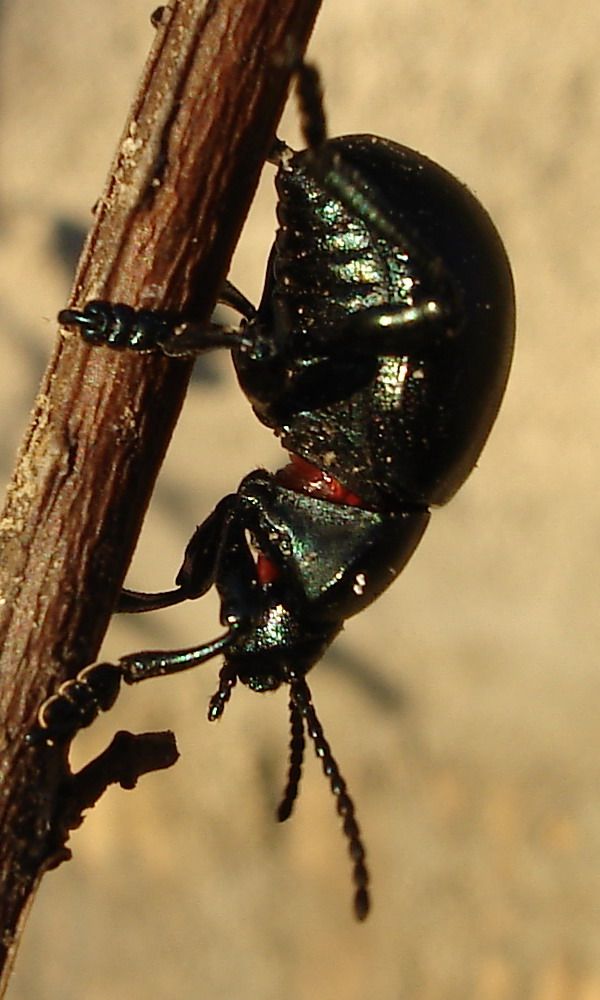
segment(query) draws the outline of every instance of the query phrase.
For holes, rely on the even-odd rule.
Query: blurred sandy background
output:
[[[356,926],[350,914],[349,867],[329,791],[311,754],[296,815],[283,829],[272,818],[284,781],[288,735],[285,693],[261,698],[240,688],[219,726],[208,726],[205,713],[218,665],[131,691],[76,747],[78,763],[104,746],[116,728],[174,728],[183,757],[172,771],[144,778],[135,792],[111,791],[72,839],[74,861],[46,877],[31,916],[9,994],[10,1000],[189,1000],[366,1000],[600,1000],[600,742],[597,722],[600,703],[600,461],[600,324],[598,156],[600,16],[597,0],[521,2],[507,0],[326,0],[310,52],[323,71],[332,133],[371,131],[416,147],[442,163],[475,189],[502,231],[514,265],[519,309],[518,349],[504,409],[477,471],[450,507],[436,514],[421,547],[400,581],[368,613],[350,623],[334,651],[310,678],[317,707],[356,802],[370,853],[375,908],[366,926]],[[6,477],[55,331],[53,318],[66,296],[75,256],[99,192],[152,34],[146,0],[3,0],[0,7],[0,292],[2,472]],[[251,467],[280,461],[274,440],[253,419],[225,359],[210,359],[197,374],[128,580],[151,590],[169,586],[193,526]],[[186,646],[219,632],[213,598],[184,609],[115,623],[105,647],[108,657],[150,645]],[[272,168],[268,169],[236,259],[232,277],[254,300],[259,295],[273,224]],[[297,134],[292,108],[280,133],[295,142]]]

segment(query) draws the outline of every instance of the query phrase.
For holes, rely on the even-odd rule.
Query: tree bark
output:
[[[66,754],[58,749],[30,748],[24,738],[34,725],[39,704],[62,682],[95,658],[129,562],[159,468],[186,391],[191,364],[154,355],[130,356],[86,347],[77,335],[62,333],[45,374],[8,492],[0,524],[0,928],[0,965],[6,978],[26,909],[43,872],[69,855],[63,848],[74,813]],[[178,0],[166,7],[104,191],[95,208],[95,221],[84,250],[71,301],[79,305],[94,297],[141,306],[191,310],[208,318],[224,278],[285,99],[292,56],[304,51],[321,0]],[[147,753],[136,774],[151,766]],[[85,794],[78,786],[77,797],[85,804]]]

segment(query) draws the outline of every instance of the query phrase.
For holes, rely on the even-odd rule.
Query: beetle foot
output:
[[[92,300],[86,304],[82,310],[69,309],[61,310],[58,314],[59,325],[69,328],[75,327],[85,342],[91,345],[105,345],[117,350],[133,350],[139,352],[151,351],[161,347],[163,341],[170,338],[178,321],[174,314],[143,309],[139,310],[124,304],[116,304],[99,300]]]
[[[118,695],[122,677],[122,670],[118,665],[107,663],[98,663],[86,667],[76,677],[62,683],[57,691],[42,704],[38,712],[37,727],[28,737],[28,742],[32,744],[42,742],[52,745],[69,743],[75,736],[79,730],[88,727],[94,721],[100,712],[110,710]]]

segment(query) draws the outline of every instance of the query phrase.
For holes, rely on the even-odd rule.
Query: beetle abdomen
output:
[[[392,509],[399,504],[443,504],[454,494],[472,469],[488,435],[502,398],[511,360],[514,328],[514,297],[510,269],[504,248],[488,215],[467,188],[440,166],[413,150],[373,136],[350,136],[328,141],[321,149],[297,153],[282,162],[277,177],[280,227],[272,253],[259,319],[274,331],[290,361],[271,381],[266,403],[254,389],[262,380],[243,362],[235,367],[260,419],[277,430],[285,447],[326,470],[375,509]],[[389,306],[394,316],[427,302],[435,303],[442,318],[435,325],[422,320],[415,334],[407,337],[401,323],[397,325],[398,349],[392,353],[377,346],[378,327],[367,318],[374,308]],[[339,350],[339,331],[349,316],[364,314],[363,331],[347,333],[347,350]],[[361,335],[363,347],[373,338],[371,351],[357,350],[351,337]],[[328,329],[332,331],[331,354],[327,345]]]

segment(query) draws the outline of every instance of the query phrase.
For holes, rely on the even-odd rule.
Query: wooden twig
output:
[[[106,749],[77,773],[68,776],[61,795],[69,807],[63,813],[66,835],[82,823],[84,811],[92,808],[111,784],[118,784],[124,789],[133,789],[142,774],[172,766],[179,756],[173,734],[168,731],[133,735],[126,731],[118,731]]]
[[[86,348],[76,335],[63,335],[48,366],[8,493],[0,525],[0,741],[0,964],[6,972],[23,914],[42,873],[63,855],[65,830],[65,754],[24,744],[41,701],[64,679],[95,658],[134,547],[149,497],[187,386],[190,364],[154,356],[131,357]],[[284,102],[290,70],[290,54],[303,52],[321,0],[177,0],[166,8],[104,192],[95,209],[95,225],[87,241],[71,300],[79,305],[93,296],[151,307],[194,309],[195,315],[209,315],[226,271]]]

